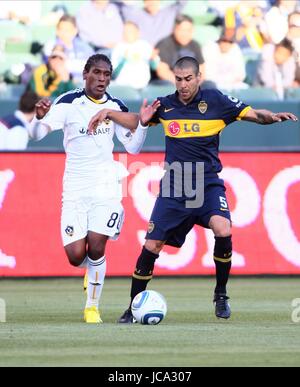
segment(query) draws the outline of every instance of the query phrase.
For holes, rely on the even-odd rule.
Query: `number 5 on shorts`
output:
[[[228,209],[228,205],[227,202],[226,197],[219,196],[221,197],[219,197],[220,201],[220,204],[222,208],[227,209]]]

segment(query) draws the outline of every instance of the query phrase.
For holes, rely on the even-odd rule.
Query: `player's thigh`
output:
[[[219,179],[212,179],[211,183],[205,187],[205,198],[203,206],[196,211],[197,215],[197,224],[198,224],[206,228],[211,228],[216,233],[222,233],[230,227],[231,223],[231,216],[229,206],[227,200],[226,193],[226,189],[223,180]]]
[[[121,202],[117,201],[110,201],[110,202],[98,204],[93,205],[89,211],[88,216],[88,231],[108,237],[111,239],[116,240],[121,232],[124,221],[124,210]]]
[[[82,246],[84,245],[84,241],[87,235],[87,224],[88,226],[87,217],[87,210],[81,201],[65,201],[63,204],[61,216],[61,235],[64,247],[77,242],[74,246],[76,246],[75,251],[80,250],[84,250],[77,247],[77,245]],[[71,250],[70,248],[67,250]]]
[[[173,237],[179,233],[183,230],[185,233],[185,228],[184,226],[190,217],[191,219],[190,210],[185,209],[184,204],[170,198],[163,198],[159,197],[156,201],[150,220],[148,227],[148,231],[146,235],[146,241],[150,240],[158,242],[164,241],[164,243],[170,239],[168,238]],[[176,247],[180,247],[180,242],[175,244],[170,244]]]

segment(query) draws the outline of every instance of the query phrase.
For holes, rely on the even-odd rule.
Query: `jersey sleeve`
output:
[[[160,117],[163,107],[163,98],[159,97],[160,98],[156,98],[161,102],[161,105],[157,110],[151,119],[149,123],[149,126],[155,126],[159,124],[160,122]]]
[[[159,116],[158,110],[151,119],[150,123],[149,121],[149,126],[155,126],[159,124],[160,123]]]
[[[43,119],[39,120],[35,117],[33,119],[28,130],[30,136],[34,141],[39,141],[45,137],[50,131],[63,130],[65,125],[67,114],[68,108],[68,104],[55,104],[51,106],[49,111]]]
[[[55,104],[51,106],[51,108],[45,117],[41,120],[41,124],[47,126],[49,131],[63,130],[65,125],[67,114],[69,104],[59,103],[59,104]]]
[[[138,154],[141,150],[143,146],[146,139],[148,127],[143,127],[139,122],[139,124],[135,132],[133,134],[130,130],[123,127],[119,125],[116,125],[115,132],[118,139],[124,146],[127,152],[133,154]]]
[[[251,106],[248,105],[244,103],[237,98],[227,95],[225,95],[220,92],[218,92],[218,96],[219,98],[218,103],[220,107],[221,105],[221,112],[222,118],[227,125],[237,120],[241,120],[245,115],[248,111],[252,109]]]

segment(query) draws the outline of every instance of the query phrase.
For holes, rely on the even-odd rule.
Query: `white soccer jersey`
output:
[[[101,101],[97,104],[87,97],[83,89],[78,89],[63,95],[56,100],[48,113],[40,122],[42,126],[52,131],[62,129],[64,133],[64,146],[66,153],[66,163],[63,184],[63,199],[75,199],[79,197],[99,197],[107,200],[120,196],[120,180],[129,174],[123,165],[114,161],[113,156],[113,137],[115,133],[130,153],[130,143],[138,141],[138,149],[134,148],[133,153],[137,153],[142,146],[146,136],[146,128],[139,127],[139,138],[134,139],[138,131],[133,135],[129,130],[122,127],[109,120],[99,125],[92,136],[87,133],[88,125],[92,117],[102,109],[110,109],[120,111],[128,111],[125,105],[119,100],[112,97],[106,93]]]

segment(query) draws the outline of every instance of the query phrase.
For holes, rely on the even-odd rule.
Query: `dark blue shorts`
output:
[[[166,244],[175,247],[181,247],[184,243],[187,235],[196,224],[209,229],[210,218],[214,215],[219,215],[226,218],[231,221],[230,212],[226,198],[224,181],[218,178],[209,179],[205,182],[204,199],[204,203],[202,207],[198,208],[186,208],[186,201],[180,201],[173,198],[158,197],[155,204],[150,220],[148,231],[146,238],[148,240],[166,241]]]

